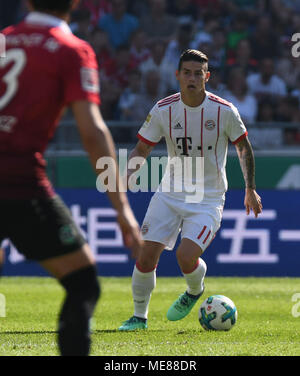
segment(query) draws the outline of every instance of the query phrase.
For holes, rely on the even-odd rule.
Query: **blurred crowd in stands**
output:
[[[228,100],[238,108],[245,123],[250,124],[256,122],[300,122],[300,58],[292,57],[292,35],[300,32],[300,1],[288,0],[82,0],[80,7],[72,16],[71,27],[75,35],[87,41],[94,47],[100,67],[103,117],[108,120],[143,121],[157,100],[179,90],[175,75],[179,58],[182,51],[188,48],[198,49],[207,54],[210,60],[209,67],[211,78],[206,89]],[[296,130],[290,137],[289,143],[300,143],[300,139]],[[15,3],[19,0],[11,0],[3,3]],[[22,6],[17,16],[22,16]]]

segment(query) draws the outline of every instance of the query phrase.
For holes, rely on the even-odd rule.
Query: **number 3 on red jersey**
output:
[[[16,94],[19,86],[18,80],[19,76],[22,72],[26,64],[27,59],[24,50],[20,49],[11,49],[6,52],[6,57],[0,59],[0,70],[3,69],[11,63],[14,63],[9,71],[2,77],[2,81],[7,85],[6,91],[4,93],[0,98],[0,111],[4,109],[10,102]]]

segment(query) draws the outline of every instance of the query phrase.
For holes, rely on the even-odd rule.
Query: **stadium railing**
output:
[[[270,123],[258,122],[251,124],[247,124],[247,128],[249,133],[249,137],[256,155],[287,155],[300,156],[300,144],[292,143],[296,138],[296,133],[300,133],[300,123],[286,123],[278,122]],[[71,119],[61,121],[54,138],[50,144],[46,154],[47,157],[66,156],[82,156],[87,154],[83,149],[75,121]],[[136,135],[142,124],[141,122],[113,121],[107,121],[107,124],[113,136],[117,149],[125,149],[132,150],[137,140]],[[154,155],[166,155],[166,149],[162,141],[154,150]],[[229,146],[229,155],[234,153],[234,148]]]

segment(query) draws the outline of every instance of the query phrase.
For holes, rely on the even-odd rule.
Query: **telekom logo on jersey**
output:
[[[6,56],[6,39],[4,35],[0,33],[0,58],[5,58]]]
[[[168,193],[173,192],[183,194],[186,202],[191,203],[198,203],[202,201],[204,196],[204,157],[175,157],[171,158],[165,157],[151,157],[148,161],[141,157],[132,157],[128,164],[128,154],[126,149],[120,149],[118,163],[120,167],[120,174],[119,179],[124,182],[123,187],[123,192],[131,191],[132,192],[154,192],[158,189],[162,192]],[[116,164],[114,159],[110,157],[102,157],[97,162],[96,168],[102,171],[97,178],[96,186],[98,191],[102,193],[109,192],[116,192],[116,182],[115,178]],[[136,171],[128,180],[128,170]],[[164,172],[161,182],[160,179],[163,172]]]

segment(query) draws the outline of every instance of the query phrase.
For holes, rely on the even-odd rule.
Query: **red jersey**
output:
[[[33,11],[23,22],[16,26],[12,26],[2,31],[6,38],[6,57],[0,59],[0,199],[24,199],[38,197],[50,197],[55,193],[45,173],[46,163],[43,158],[43,154],[56,129],[64,108],[74,101],[85,100],[100,104],[98,70],[95,54],[90,45],[74,36],[65,22],[55,17]]]

